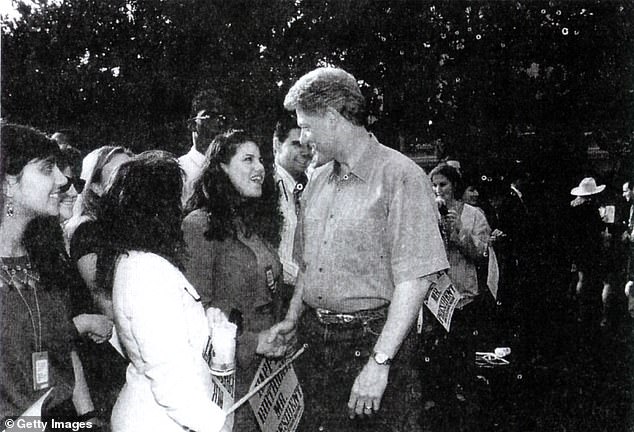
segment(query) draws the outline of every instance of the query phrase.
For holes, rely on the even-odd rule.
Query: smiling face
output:
[[[435,174],[432,178],[433,189],[436,195],[442,198],[447,201],[454,200],[454,189],[453,185],[445,175],[439,174]]]
[[[299,128],[294,128],[289,131],[287,138],[283,142],[275,141],[275,149],[276,153],[275,158],[276,164],[284,168],[290,174],[296,178],[304,172],[311,161],[312,155],[312,150],[309,145],[300,141],[301,132]]]
[[[16,217],[23,217],[29,220],[41,216],[57,216],[59,212],[61,188],[68,181],[59,169],[52,158],[45,159],[34,159],[25,165],[19,176],[7,176],[7,194],[13,203]]]
[[[476,187],[474,186],[468,186],[465,190],[463,194],[462,200],[466,203],[474,206],[478,204],[479,193]]]
[[[78,196],[78,192],[75,187],[75,185],[71,183],[69,189],[64,192],[60,193],[60,201],[59,210],[60,220],[63,221],[70,219],[73,214],[73,209]],[[71,167],[66,167],[62,172],[64,176],[68,179],[73,177],[73,173]]]
[[[248,141],[240,145],[228,164],[220,163],[221,167],[228,177],[234,187],[243,198],[254,198],[262,196],[262,185],[264,181],[265,172],[258,146],[254,142]]]

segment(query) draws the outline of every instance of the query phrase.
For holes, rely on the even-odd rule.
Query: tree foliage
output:
[[[139,150],[156,146],[181,153],[189,145],[184,121],[190,114],[191,99],[199,89],[212,88],[224,99],[227,112],[238,117],[240,125],[268,137],[281,108],[284,94],[294,80],[317,65],[338,65],[358,77],[369,101],[373,129],[385,143],[411,153],[434,148],[441,156],[447,154],[475,161],[522,159],[546,160],[559,157],[573,167],[583,166],[586,146],[596,144],[608,151],[615,160],[630,160],[634,124],[633,109],[634,44],[633,9],[629,2],[577,1],[482,1],[276,0],[265,2],[254,0],[69,0],[51,3],[41,0],[38,8],[21,7],[21,18],[4,22],[2,40],[2,117],[52,131],[64,128],[75,130],[84,149],[114,141]]]

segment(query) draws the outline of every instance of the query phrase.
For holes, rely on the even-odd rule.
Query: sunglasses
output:
[[[69,190],[71,186],[74,186],[77,193],[81,193],[83,191],[86,181],[78,177],[74,177],[64,176],[68,179],[67,180],[66,184],[60,188],[60,192],[65,192]]]

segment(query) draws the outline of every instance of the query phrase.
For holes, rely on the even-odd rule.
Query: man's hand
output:
[[[296,342],[296,325],[295,321],[286,319],[271,327],[270,329],[260,332],[258,336],[258,345],[256,349],[256,353],[269,357],[280,357],[291,351]]]
[[[389,366],[378,364],[371,358],[358,375],[353,385],[350,395],[348,406],[349,417],[352,419],[356,416],[364,415],[369,416],[379,411],[382,397],[388,382]]]

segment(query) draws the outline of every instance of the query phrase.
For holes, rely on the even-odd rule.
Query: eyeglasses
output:
[[[78,177],[72,176],[74,177],[65,176],[67,180],[67,183],[63,186],[60,189],[61,192],[65,192],[69,190],[71,186],[74,186],[77,193],[81,193],[83,191],[86,181]]]

